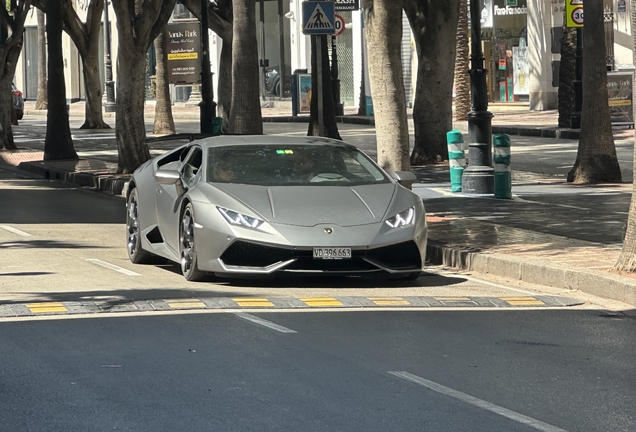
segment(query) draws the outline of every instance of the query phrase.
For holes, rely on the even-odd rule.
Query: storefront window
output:
[[[491,85],[490,97],[491,101],[500,102],[528,101],[528,88],[527,25],[527,7],[526,0],[493,0],[493,26],[490,43],[490,63],[488,67],[491,77],[490,81]]]

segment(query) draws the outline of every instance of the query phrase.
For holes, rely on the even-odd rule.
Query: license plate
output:
[[[351,248],[317,248],[313,248],[313,259],[351,259]]]

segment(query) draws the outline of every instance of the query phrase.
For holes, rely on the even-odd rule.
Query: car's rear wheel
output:
[[[197,255],[195,241],[195,222],[192,204],[188,203],[185,208],[181,219],[180,230],[180,260],[182,273],[187,281],[201,281],[207,274],[198,269]]]
[[[138,193],[135,187],[130,193],[128,198],[127,205],[126,230],[127,230],[127,249],[129,258],[133,263],[140,264],[152,263],[154,256],[142,248],[141,241],[141,235],[139,221],[139,214]]]

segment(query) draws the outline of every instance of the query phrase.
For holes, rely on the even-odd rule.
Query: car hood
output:
[[[340,226],[351,226],[375,223],[381,222],[389,207],[398,186],[392,183],[354,186],[274,186],[270,187],[238,184],[223,184],[215,183],[214,187],[224,192],[272,223],[302,226],[313,226],[321,224],[336,224]]]

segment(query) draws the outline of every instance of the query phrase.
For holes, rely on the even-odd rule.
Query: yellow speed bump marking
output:
[[[311,307],[326,307],[343,306],[343,304],[339,301],[334,298],[324,297],[315,297],[313,298],[302,298],[298,299],[307,304],[307,305]]]
[[[545,305],[545,303],[533,297],[501,297],[500,299],[505,301],[513,306],[540,306]]]
[[[168,300],[164,300],[169,307],[173,309],[187,309],[202,308],[206,308],[206,305],[198,299],[170,299]]]
[[[232,300],[242,307],[272,307],[275,305],[266,298],[233,298]]]
[[[407,301],[401,298],[379,297],[367,298],[374,303],[379,306],[410,306],[411,304]]]
[[[45,303],[27,303],[25,307],[29,308],[32,313],[42,313],[63,312],[67,312],[67,308],[61,303],[57,302],[47,302]]]

